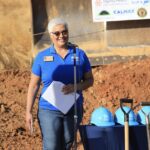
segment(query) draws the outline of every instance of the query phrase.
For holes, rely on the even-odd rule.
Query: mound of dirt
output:
[[[119,102],[120,98],[132,98],[134,101],[134,105],[142,101],[150,101],[150,59],[144,59],[146,60],[135,61],[124,63],[117,63],[109,65],[96,67],[92,69],[94,76],[94,85],[90,88],[84,92],[84,111],[83,124],[88,124],[90,119],[91,114],[94,109],[101,106],[108,108],[113,114],[119,106]],[[37,110],[38,96],[35,104],[33,112],[34,122],[34,134],[30,135],[27,131],[25,127],[25,116],[26,98],[27,90],[30,78],[30,69],[24,70],[5,70],[0,72],[0,125],[0,149],[9,150],[7,149],[22,150],[40,150],[42,146],[41,141],[41,137],[40,132],[37,121],[36,112]],[[78,134],[78,149],[83,150],[82,144],[80,140],[80,136]]]

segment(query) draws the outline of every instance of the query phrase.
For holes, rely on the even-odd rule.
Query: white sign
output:
[[[133,20],[146,19],[150,19],[150,0],[92,0],[92,5],[93,21],[96,22],[111,21],[128,20]]]

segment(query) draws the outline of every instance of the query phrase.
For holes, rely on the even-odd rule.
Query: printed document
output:
[[[75,97],[74,93],[67,94],[65,95],[62,91],[62,87],[65,85],[61,82],[57,81],[53,81],[43,94],[42,97],[50,103],[57,108],[62,112],[65,114],[66,114],[73,105],[75,102]],[[76,93],[76,99],[78,99],[79,95],[80,94]]]

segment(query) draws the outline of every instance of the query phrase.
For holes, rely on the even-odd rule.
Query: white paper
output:
[[[61,82],[55,81],[53,81],[43,94],[42,97],[50,103],[57,108],[62,112],[65,114],[66,114],[73,105],[75,102],[75,97],[74,93],[67,94],[65,95],[62,91],[62,87],[65,85]],[[79,95],[80,94],[76,93],[76,99],[78,99]]]

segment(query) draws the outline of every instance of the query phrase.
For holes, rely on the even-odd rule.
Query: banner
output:
[[[112,21],[131,20],[149,19],[150,19],[150,0],[92,0],[92,5],[93,21],[95,22]]]

